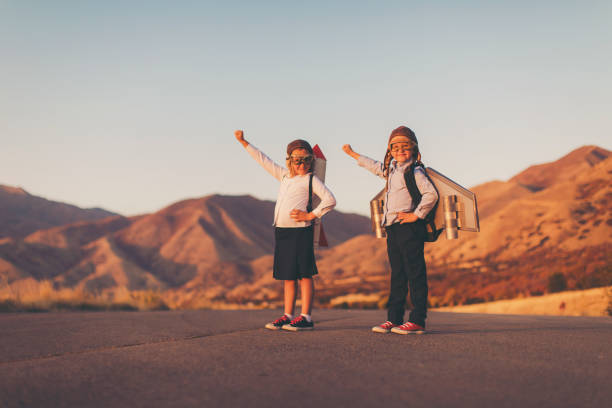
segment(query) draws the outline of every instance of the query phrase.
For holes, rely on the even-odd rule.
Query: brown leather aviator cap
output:
[[[301,139],[297,139],[288,144],[287,149],[287,155],[290,156],[293,150],[298,149],[304,149],[308,151],[311,155],[313,153],[313,149],[307,141]]]
[[[413,144],[418,145],[417,139],[415,133],[409,128],[405,126],[400,126],[392,131],[388,143],[389,148],[391,144],[394,143],[404,142]]]

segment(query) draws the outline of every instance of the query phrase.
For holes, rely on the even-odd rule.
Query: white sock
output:
[[[306,314],[302,313],[301,316],[305,317],[308,322],[311,322],[312,320],[310,315],[308,314]]]
[[[285,317],[286,315],[289,319],[293,319],[293,318],[292,314],[285,313]]]

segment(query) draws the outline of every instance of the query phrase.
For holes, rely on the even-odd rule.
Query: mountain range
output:
[[[550,280],[552,275],[560,274],[567,288],[581,289],[612,284],[612,162],[609,151],[595,146],[583,146],[554,162],[532,166],[507,181],[493,181],[471,188],[477,197],[481,229],[479,233],[461,232],[458,240],[445,240],[444,235],[436,242],[426,244],[426,256],[430,286],[430,302],[435,306],[462,304],[539,295],[550,291]],[[386,296],[389,268],[385,258],[384,242],[367,235],[350,240],[330,250],[320,261],[321,268],[331,272],[323,277],[333,289],[329,294],[330,300],[339,293],[374,294],[379,296],[349,296],[346,301],[382,302]],[[360,261],[360,256],[366,248],[372,252]]]
[[[0,298],[39,291],[42,284],[57,290],[78,290],[112,299],[119,292],[146,291],[159,294],[170,307],[181,308],[249,306],[266,307],[279,305],[282,300],[281,286],[271,278],[273,243],[272,218],[274,203],[249,196],[214,195],[177,202],[155,213],[133,217],[125,217],[100,210],[84,210],[32,196],[17,188],[2,186],[0,190],[0,209],[11,208],[0,212]],[[481,229],[480,233],[460,232],[460,239],[450,241],[442,237],[436,242],[426,244],[431,306],[461,304],[541,294],[550,291],[550,277],[555,274],[562,275],[567,288],[583,288],[612,284],[610,239],[612,235],[612,162],[609,151],[595,146],[583,146],[554,162],[532,166],[507,181],[493,181],[471,188],[477,195]],[[319,306],[381,307],[386,297],[389,273],[385,242],[371,235],[369,218],[333,211],[322,219],[330,248],[317,250],[317,301]],[[69,208],[72,219],[64,223],[61,208]],[[28,199],[37,204],[18,209]]]
[[[7,237],[24,237],[33,232],[39,230],[81,221],[90,221],[102,219],[116,214],[99,208],[83,209],[76,206],[49,200],[31,194],[19,187],[0,185],[0,238]]]

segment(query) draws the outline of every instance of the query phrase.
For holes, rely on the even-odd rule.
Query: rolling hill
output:
[[[180,201],[152,214],[129,218],[117,216],[97,221],[81,222],[37,231],[23,238],[4,238],[0,243],[0,295],[36,291],[40,282],[51,282],[55,290],[70,289],[112,297],[117,290],[139,291],[171,291],[185,294],[193,291],[207,299],[217,299],[237,285],[252,282],[256,275],[252,262],[273,251],[273,229],[271,225],[274,203],[256,199],[250,196],[234,196],[212,195],[200,198]],[[333,212],[325,217],[324,225],[329,243],[333,245],[369,231],[369,220],[363,216]]]
[[[430,284],[430,301],[433,306],[445,306],[538,295],[549,292],[550,275],[561,274],[568,289],[584,289],[612,284],[612,162],[609,151],[595,146],[584,146],[554,162],[533,166],[507,181],[493,181],[471,188],[477,194],[481,229],[480,233],[462,232],[458,240],[446,240],[444,235],[436,242],[425,245]],[[389,271],[385,242],[370,235],[356,237],[337,246],[319,253],[318,265],[320,273],[317,298],[321,304],[366,307],[382,307],[387,296]],[[229,293],[229,300],[239,303],[250,300],[267,301],[275,283],[262,271],[260,280],[253,285],[239,287]],[[260,260],[263,270],[271,266],[271,257]]]

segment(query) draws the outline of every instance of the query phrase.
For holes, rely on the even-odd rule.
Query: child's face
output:
[[[290,156],[291,160],[291,165],[296,175],[303,175],[307,174],[310,170],[313,160],[313,156],[307,151],[309,150],[299,148],[292,151]]]
[[[400,142],[391,144],[391,154],[394,159],[399,163],[403,163],[411,159],[412,147],[409,143]]]

